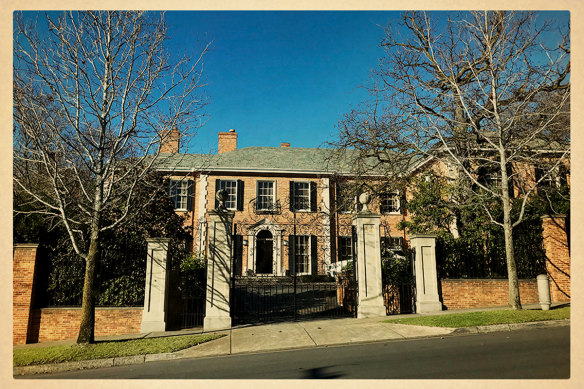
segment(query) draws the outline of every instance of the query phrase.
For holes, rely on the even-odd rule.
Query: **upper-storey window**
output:
[[[348,183],[344,182],[337,182],[336,187],[336,208],[338,212],[344,213],[348,213],[353,212],[357,203],[355,198],[355,194],[352,188]]]
[[[215,188],[216,194],[218,190],[223,189],[227,193],[227,197],[225,203],[225,207],[230,210],[234,210],[243,211],[243,190],[244,184],[242,180],[231,180],[217,179]],[[219,204],[217,199],[215,199],[215,208],[217,208]]]
[[[169,195],[173,201],[175,210],[184,211],[191,211],[192,185],[192,181],[185,179],[170,179]]]
[[[262,211],[270,211],[275,209],[276,199],[276,190],[274,181],[257,181],[257,190],[256,209]]]
[[[380,197],[380,212],[383,214],[401,214],[401,204],[400,197],[398,192],[383,192]]]
[[[294,181],[290,181],[290,211],[309,211],[316,212],[316,182]]]

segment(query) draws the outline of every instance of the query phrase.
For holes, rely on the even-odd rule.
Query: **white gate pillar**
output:
[[[143,333],[157,331],[166,331],[166,314],[168,295],[168,278],[167,263],[169,238],[150,238],[146,240],[148,244],[147,253],[147,258],[145,290],[144,306],[140,331]]]
[[[437,275],[435,247],[436,235],[418,234],[410,237],[411,244],[415,251],[414,264],[415,270],[416,292],[416,313],[425,313],[441,311],[443,306],[439,300],[438,289],[438,280]]]
[[[224,197],[225,193],[220,190],[217,195],[220,205],[218,209],[209,212],[209,256],[207,266],[206,311],[203,326],[205,331],[213,331],[227,329],[231,328],[230,303],[230,291],[232,271],[231,267],[232,249],[232,231],[234,212],[226,210],[223,205]]]
[[[369,194],[364,193],[359,197],[359,201],[363,204],[363,210],[357,213],[353,218],[353,224],[356,228],[357,244],[357,266],[358,288],[358,298],[357,317],[361,318],[381,316],[386,316],[386,310],[383,302],[382,287],[381,253],[380,240],[380,215],[370,212],[367,206],[371,199]]]

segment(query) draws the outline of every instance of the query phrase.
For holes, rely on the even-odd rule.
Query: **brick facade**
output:
[[[31,319],[31,312],[34,296],[34,290],[36,274],[36,261],[38,244],[15,244],[13,252],[13,344],[25,344],[29,338],[29,330]]]
[[[508,282],[506,279],[442,279],[441,284],[442,303],[445,309],[463,309],[508,306],[509,295]],[[519,280],[521,302],[525,304],[539,303],[537,284],[537,280]]]
[[[546,255],[546,267],[550,281],[550,293],[552,302],[563,302],[570,301],[570,254],[566,226],[566,220],[564,216],[543,216],[542,221],[544,243],[544,248]]]
[[[30,331],[31,335],[29,342],[43,342],[70,339],[74,339],[78,336],[81,314],[81,308],[45,308],[43,309],[37,309],[32,312],[33,318]],[[143,308],[96,308],[95,317],[95,337],[104,336],[125,334],[140,333],[140,327]]]
[[[235,180],[243,184],[243,210],[236,209],[233,222],[237,229],[236,234],[241,235],[245,243],[241,250],[242,261],[240,270],[243,275],[247,269],[253,270],[253,256],[250,252],[255,242],[255,238],[252,227],[258,223],[273,223],[275,227],[282,230],[279,252],[282,273],[290,270],[288,261],[291,236],[296,223],[296,235],[312,235],[316,237],[317,267],[318,274],[325,274],[327,264],[336,261],[337,236],[351,236],[352,214],[334,213],[332,205],[335,201],[335,184],[328,179],[315,175],[285,174],[265,174],[253,173],[231,174],[209,173],[203,180],[201,174],[196,173],[186,178],[194,182],[192,196],[193,212],[185,212],[185,225],[192,227],[193,233],[193,251],[205,252],[208,245],[208,212],[215,208],[216,180]],[[313,182],[316,186],[316,195],[317,211],[297,211],[295,216],[290,209],[290,181]],[[257,181],[275,181],[276,199],[280,206],[280,210],[274,214],[262,214],[255,211],[254,202],[257,197]],[[404,237],[404,233],[396,228],[396,224],[408,216],[403,214],[382,214],[381,218],[382,236]],[[369,208],[375,212],[379,212],[379,203],[374,199]],[[171,176],[176,179],[181,177]]]

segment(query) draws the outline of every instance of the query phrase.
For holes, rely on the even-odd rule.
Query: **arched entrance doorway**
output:
[[[256,239],[256,270],[257,274],[273,274],[273,237],[272,233],[268,230],[262,230],[257,234]]]

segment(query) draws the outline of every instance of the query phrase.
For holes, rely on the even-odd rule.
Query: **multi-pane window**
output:
[[[225,207],[230,210],[235,210],[237,207],[237,181],[233,180],[220,180],[220,189],[225,190],[227,194],[227,198],[225,202]]]
[[[295,238],[294,255],[296,267],[296,274],[310,274],[310,236],[296,236]]]
[[[387,192],[382,194],[380,202],[380,213],[401,213],[400,202],[400,198],[398,193],[394,192]]]
[[[257,181],[257,191],[256,210],[274,210],[275,206],[275,190],[274,181]]]
[[[170,195],[173,200],[175,209],[178,210],[187,210],[188,204],[189,186],[190,182],[186,180],[171,180],[170,184],[171,188]]]
[[[351,192],[351,187],[347,184],[342,182],[338,182],[336,188],[336,203],[337,211],[343,213],[347,213],[352,212],[354,207],[355,201],[354,196]]]
[[[394,237],[388,236],[390,237],[381,237],[381,246],[382,256],[384,255],[383,254],[389,251],[402,251],[403,249],[403,238],[401,237]]]
[[[338,239],[338,261],[341,261],[352,260],[352,241],[351,237],[347,236],[339,236]]]
[[[293,185],[294,190],[293,191],[293,196],[294,206],[295,210],[304,211],[308,211],[311,209],[310,200],[310,186],[309,182],[294,182]]]

